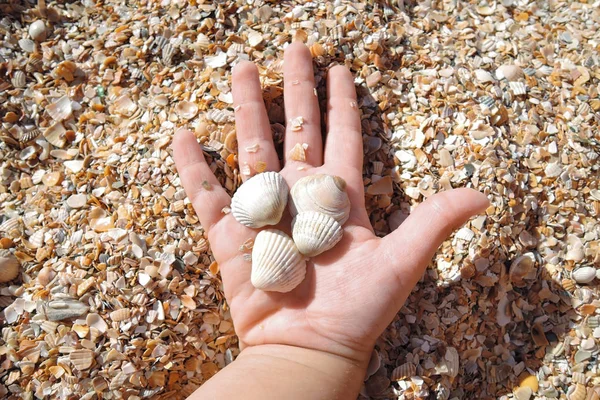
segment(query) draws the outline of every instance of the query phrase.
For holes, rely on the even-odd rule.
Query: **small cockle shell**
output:
[[[587,390],[586,386],[580,383],[578,383],[575,385],[570,387],[567,392],[567,399],[570,400],[585,400],[587,395]]]
[[[0,250],[0,283],[8,282],[14,279],[19,275],[20,265],[18,259],[7,250]]]
[[[290,212],[293,217],[302,212],[315,211],[329,216],[336,220],[342,226],[349,217],[351,205],[346,190],[346,183],[341,177],[329,175],[318,174],[304,177],[297,181],[291,191]]]
[[[583,266],[572,272],[572,277],[577,283],[582,284],[590,283],[595,279],[596,275],[596,268],[589,266]]]
[[[231,212],[237,221],[246,226],[252,228],[259,228],[268,225],[276,225],[280,220],[287,204],[289,188],[281,175],[275,172],[266,172],[257,175],[251,178],[242,185],[234,194],[231,205]]]
[[[308,257],[313,257],[326,251],[334,247],[341,239],[343,235],[343,231],[341,225],[330,216],[316,212],[301,212],[296,216],[292,222],[292,234],[294,242],[301,253]]]
[[[25,87],[26,83],[26,77],[24,72],[19,70],[18,70],[14,72],[12,77],[11,82],[15,88],[21,88]]]
[[[29,27],[29,33],[32,39],[38,42],[41,42],[45,40],[47,36],[47,33],[45,23],[41,20],[36,20],[36,21],[32,23]]]
[[[306,272],[306,262],[291,238],[279,230],[268,229],[262,231],[256,236],[252,252],[252,263],[251,282],[256,288],[266,291],[288,292],[294,289],[304,279]]]

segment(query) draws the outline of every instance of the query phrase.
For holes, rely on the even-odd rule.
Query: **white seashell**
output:
[[[19,274],[20,268],[20,264],[17,258],[13,255],[7,250],[0,250],[0,283],[8,282],[16,278]]]
[[[87,315],[86,320],[86,324],[91,328],[96,328],[99,332],[104,333],[105,333],[108,328],[108,325],[100,315],[96,313],[91,313]]]
[[[287,204],[289,188],[281,175],[275,172],[266,172],[257,175],[251,178],[242,185],[234,194],[231,205],[231,212],[237,221],[246,226],[253,228],[259,228],[268,225],[276,225],[280,220]]]
[[[227,63],[227,55],[225,52],[221,52],[214,56],[205,57],[204,60],[207,67],[216,68],[222,67],[226,65]]]
[[[345,223],[349,217],[351,205],[347,194],[345,190],[346,186],[346,182],[340,177],[330,175],[318,174],[302,178],[296,182],[291,191],[290,212],[294,218],[298,213],[303,212],[313,211],[328,215],[333,218],[341,225]]]
[[[45,40],[47,36],[46,28],[45,23],[41,20],[36,20],[36,21],[32,23],[29,27],[29,34],[32,39],[38,42],[41,42]]]
[[[61,122],[56,122],[44,131],[43,135],[49,143],[56,147],[63,148],[66,142],[66,130]]]
[[[113,322],[120,322],[129,319],[131,316],[131,312],[129,308],[123,308],[110,312],[110,317]]]
[[[44,235],[45,233],[43,229],[38,229],[40,230],[36,230],[29,238],[29,241],[32,246],[37,249],[38,248],[42,247],[44,243]]]
[[[71,101],[68,96],[63,96],[55,102],[47,106],[46,105],[46,110],[50,116],[50,117],[59,122],[67,119],[71,116],[72,110],[72,106]]]
[[[554,163],[550,163],[546,165],[545,169],[545,173],[547,177],[557,177],[562,173],[562,169],[558,162]]]
[[[11,82],[15,88],[21,88],[25,87],[26,83],[26,76],[24,72],[19,70],[18,70],[14,72],[12,77]]]
[[[523,387],[518,387],[518,388],[514,390],[513,394],[515,399],[518,400],[529,400],[533,394],[533,390],[529,387],[525,386]]]
[[[572,278],[578,283],[583,284],[592,282],[596,277],[596,268],[589,266],[584,266],[586,267],[581,267],[576,270],[572,272]]]
[[[514,95],[518,96],[521,95],[525,95],[527,91],[527,88],[525,84],[521,82],[516,82],[512,81],[508,83],[510,84],[509,85],[514,94]]]
[[[180,101],[176,106],[176,111],[179,116],[184,119],[192,119],[198,112],[198,107],[194,102],[184,101]]]
[[[469,242],[474,238],[475,234],[471,229],[464,227],[457,231],[455,235],[456,238],[464,241]]]
[[[488,82],[492,82],[495,80],[494,78],[489,72],[482,69],[478,69],[474,71],[475,76],[478,81],[484,83]]]
[[[292,220],[292,235],[294,242],[301,253],[308,257],[313,257],[322,253],[334,247],[341,239],[343,235],[343,231],[341,225],[334,219],[327,215],[316,212],[301,212]]]
[[[252,252],[252,263],[251,282],[256,288],[265,291],[290,292],[303,281],[306,273],[306,262],[291,238],[279,230],[268,229],[262,231],[256,236]]]
[[[392,381],[396,381],[411,377],[416,375],[416,366],[412,363],[408,362],[397,367],[392,371],[391,378]]]
[[[513,65],[504,65],[499,67],[496,71],[496,75],[499,80],[504,78],[509,81],[513,81],[517,80],[523,76],[523,70],[519,66]]]

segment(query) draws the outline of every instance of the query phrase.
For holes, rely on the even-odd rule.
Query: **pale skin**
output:
[[[281,172],[290,187],[303,176],[320,173],[337,175],[345,179],[352,207],[342,241],[333,249],[308,261],[306,279],[290,293],[264,292],[253,287],[250,281],[251,263],[244,259],[240,246],[259,231],[242,226],[231,215],[221,212],[232,200],[212,173],[193,134],[185,130],[178,131],[174,138],[173,153],[181,181],[208,236],[214,256],[219,265],[225,293],[242,350],[237,359],[200,387],[189,399],[351,399],[357,397],[375,341],[393,319],[422,275],[440,244],[472,216],[485,210],[489,204],[486,196],[472,189],[457,189],[436,194],[419,205],[399,228],[384,238],[375,237],[366,211],[362,175],[363,153],[360,117],[353,77],[344,66],[335,66],[329,70],[327,80],[327,131],[323,142],[310,52],[303,44],[293,43],[285,50],[284,69],[284,96],[286,119],[303,116],[304,123],[300,132],[287,128],[284,147],[286,156],[296,143],[308,143],[306,163],[285,159],[282,166],[275,151],[256,66],[249,62],[241,62],[234,68],[232,85],[239,153],[239,164],[254,167],[257,161],[265,161],[268,170]],[[258,152],[250,153],[244,149],[259,144]],[[289,231],[289,218],[278,227]],[[213,186],[209,191],[202,184],[205,180]]]

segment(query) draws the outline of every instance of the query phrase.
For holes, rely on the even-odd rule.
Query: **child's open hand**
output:
[[[265,345],[282,345],[325,352],[362,366],[368,361],[375,341],[401,307],[442,241],[471,216],[484,210],[489,205],[485,195],[470,189],[459,189],[436,194],[420,205],[398,229],[383,239],[374,236],[365,207],[362,173],[363,151],[360,118],[353,77],[344,66],[330,68],[327,85],[327,134],[323,144],[318,101],[314,93],[315,85],[310,51],[302,44],[294,42],[285,52],[284,77],[285,112],[287,120],[302,116],[303,122],[301,130],[293,130],[288,122],[285,140],[285,155],[297,144],[308,144],[305,163],[286,159],[282,169],[276,153],[256,67],[251,62],[241,62],[233,71],[233,96],[235,109],[239,164],[251,166],[253,173],[256,162],[265,161],[268,170],[281,172],[290,187],[301,177],[318,173],[337,175],[345,179],[352,206],[350,217],[344,228],[344,236],[338,246],[308,261],[306,279],[290,293],[263,292],[254,288],[250,281],[251,262],[244,259],[240,246],[259,232],[239,224],[231,214],[224,214],[221,210],[230,204],[230,197],[213,175],[193,134],[188,131],[177,132],[173,146],[175,161],[184,187],[208,235],[214,256],[219,264],[225,291],[237,334],[243,347],[254,348],[251,352],[262,352],[258,348]],[[203,180],[213,185],[211,191],[203,188]],[[258,144],[257,152],[249,152],[244,149]]]

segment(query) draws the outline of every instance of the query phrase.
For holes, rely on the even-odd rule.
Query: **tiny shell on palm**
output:
[[[289,188],[281,175],[275,172],[267,172],[257,175],[251,178],[242,185],[235,193],[232,199],[231,207],[231,211],[236,220],[242,224],[251,228],[259,228],[264,226],[277,224],[280,220],[287,204]]]
[[[290,160],[303,162],[306,161],[306,154],[305,149],[302,144],[298,143],[296,143],[296,145],[289,151],[288,155],[288,159]]]
[[[292,239],[284,233],[280,231],[271,229],[260,231],[256,237],[252,251],[252,263],[251,282],[257,288],[264,291],[288,292],[292,290],[303,281],[306,273],[306,263],[304,258],[298,250]]]
[[[346,190],[346,182],[340,177],[330,175],[318,174],[304,177],[297,181],[291,191],[290,211],[293,217],[302,212],[313,211],[328,215],[343,225],[349,217],[351,205]]]
[[[68,96],[63,96],[55,102],[46,106],[46,110],[52,119],[53,118],[55,121],[60,122],[69,118],[72,112],[72,108],[71,101]]]
[[[176,106],[176,111],[179,116],[184,119],[191,119],[197,115],[198,111],[198,107],[194,102],[184,101],[180,101]]]
[[[113,322],[120,322],[129,319],[131,315],[131,312],[129,308],[123,308],[110,312],[110,317]]]
[[[13,255],[7,250],[0,250],[0,283],[8,282],[16,278],[19,274],[20,268],[20,264],[17,258]]]
[[[91,350],[83,349],[73,350],[69,355],[69,359],[75,368],[81,371],[85,370],[91,367],[94,359],[94,354]]]
[[[343,233],[341,225],[334,219],[327,215],[316,212],[302,212],[297,215],[292,222],[292,234],[294,242],[301,253],[308,257],[314,257],[332,248],[342,239]]]

